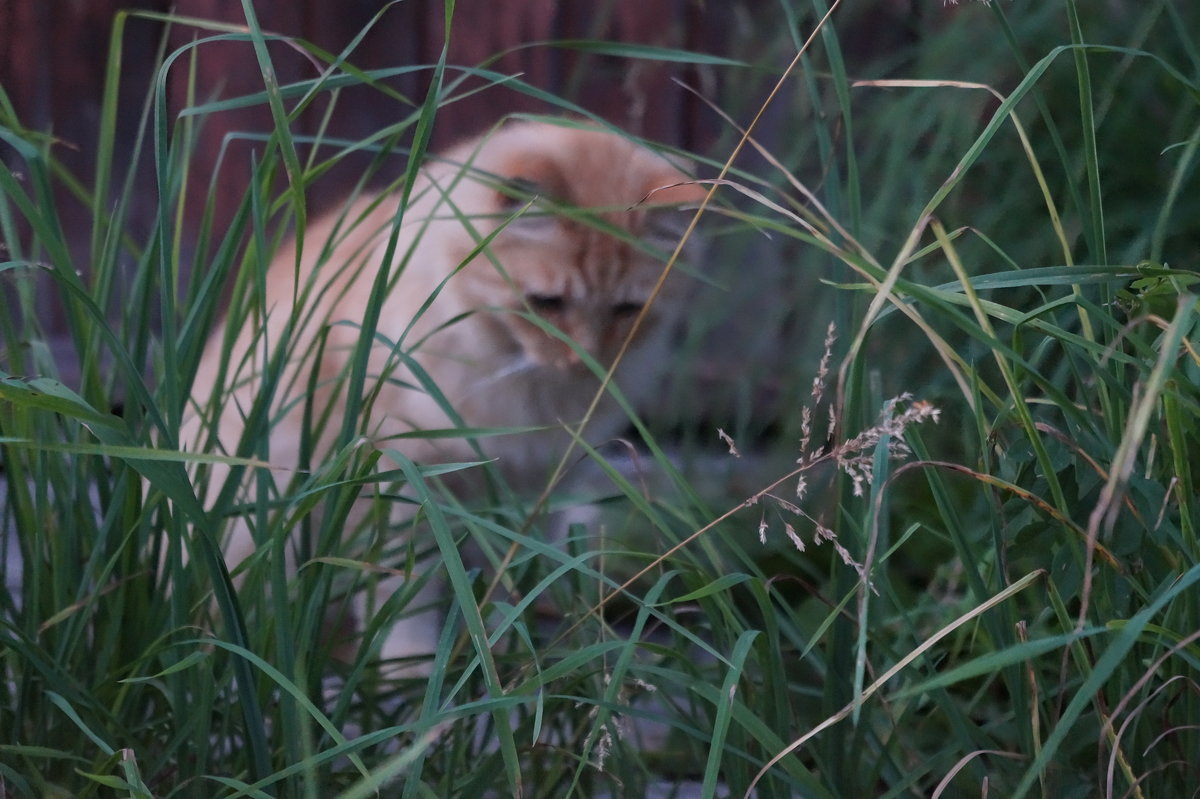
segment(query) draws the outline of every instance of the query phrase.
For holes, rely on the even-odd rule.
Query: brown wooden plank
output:
[[[696,77],[687,66],[631,60],[541,44],[549,40],[595,38],[679,48],[695,47],[703,36],[714,37],[714,3],[700,8],[694,0],[605,0],[589,3],[548,0],[458,0],[448,61],[453,66],[485,66],[555,94],[566,94],[585,108],[640,135],[682,145],[696,144],[697,118],[712,119],[670,79]],[[86,182],[96,167],[94,149],[109,36],[115,11],[129,6],[166,10],[170,0],[93,0],[72,3],[0,2],[0,81],[27,127],[54,132],[64,143],[55,150]],[[240,135],[271,131],[270,112],[263,106],[216,113],[206,120],[193,160],[186,226],[194,231],[212,187],[218,199],[214,229],[222,231],[246,188],[252,163],[265,145]],[[444,35],[443,0],[411,0],[387,8],[348,59],[363,70],[436,62]],[[256,0],[254,7],[263,30],[301,38],[339,54],[384,6],[373,0]],[[265,82],[249,42],[206,42],[196,47],[195,84],[199,101],[259,93]],[[472,134],[508,113],[557,113],[556,107],[506,87],[495,87],[440,111],[434,133],[435,147]],[[142,105],[155,74],[153,55],[163,28],[145,20],[130,20],[122,68],[122,112],[118,140],[132,142]],[[357,140],[404,118],[413,107],[387,99],[367,86],[344,91],[327,134]],[[62,194],[59,205],[78,268],[87,270],[91,212]],[[245,24],[241,0],[179,0],[169,5],[181,16]],[[285,43],[268,45],[277,77],[282,84],[315,77],[319,67]],[[139,236],[148,230],[158,206],[152,169],[139,172],[131,226]],[[363,159],[323,179],[309,202],[316,211],[336,199],[355,181]],[[179,113],[186,101],[192,66],[189,57],[174,62],[169,79],[171,113]],[[427,91],[429,71],[388,82],[418,103]],[[170,49],[188,46],[213,32],[179,24],[170,30]],[[301,136],[314,133],[328,101],[325,97],[294,123],[293,132]],[[52,327],[63,328],[60,309],[48,302],[44,315]],[[117,176],[129,167],[128,153],[118,153]],[[477,78],[464,84],[462,91],[481,84]]]

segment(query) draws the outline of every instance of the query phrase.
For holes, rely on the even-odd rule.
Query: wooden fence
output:
[[[578,104],[634,133],[697,151],[708,149],[722,124],[704,102],[675,84],[676,79],[701,89],[706,96],[719,96],[723,71],[675,62],[625,58],[545,43],[583,39],[681,49],[725,56],[736,23],[744,27],[752,11],[778,7],[760,0],[457,0],[447,63],[468,67],[483,65]],[[121,39],[119,141],[134,141],[143,104],[155,80],[161,54],[220,33],[207,26],[148,18],[146,12],[246,26],[242,0],[0,0],[0,84],[25,128],[54,133],[56,154],[65,166],[86,181],[94,170],[94,147],[112,30],[119,9],[129,9]],[[369,28],[348,59],[362,70],[435,63],[445,40],[444,0],[253,0],[257,21],[265,31],[303,39],[334,53],[341,52],[365,29]],[[257,142],[245,137],[226,140],[229,132],[262,132],[272,128],[267,110],[260,106],[219,112],[206,118],[193,160],[193,175],[216,175],[218,230],[242,194]],[[177,61],[164,85],[172,113],[186,107],[190,91],[202,99],[237,97],[263,91],[263,78],[249,42],[206,41],[194,48],[196,85],[189,86],[189,59]],[[513,90],[494,88],[446,106],[438,115],[433,146],[471,134],[506,113],[554,111],[546,102]],[[840,34],[848,56],[876,54],[912,28],[914,0],[878,0],[843,16],[851,35]],[[410,108],[384,101],[376,90],[359,87],[345,92],[325,135],[358,139],[397,121]],[[153,169],[139,168],[128,226],[136,237],[144,238],[158,208]],[[63,225],[72,241],[78,268],[87,270],[90,212],[63,192],[58,204]],[[280,83],[316,77],[319,67],[290,45],[278,40],[269,46]],[[411,98],[423,98],[429,71],[416,71],[389,81],[391,86]],[[350,170],[322,181],[322,197],[336,200],[357,176]],[[185,225],[194,228],[210,186],[194,180]],[[318,103],[293,127],[297,136],[314,133],[324,110]],[[61,311],[50,301],[38,312],[51,330],[62,330]],[[125,175],[133,149],[117,147],[115,174]],[[0,144],[0,158],[15,165],[12,152]]]
[[[487,65],[545,91],[577,99],[585,108],[638,134],[691,148],[715,125],[698,100],[671,82],[674,77],[694,84],[706,78],[687,65],[621,58],[542,44],[550,40],[595,39],[719,53],[722,5],[694,0],[615,0],[592,2],[545,0],[458,0],[453,18],[448,63],[463,66]],[[135,12],[125,19],[121,48],[119,141],[135,139],[143,103],[156,77],[160,50],[170,52],[220,32],[202,25],[172,24],[138,14],[148,12],[246,26],[241,0],[8,0],[0,3],[0,84],[25,128],[54,132],[56,154],[69,169],[86,180],[95,170],[94,149],[114,20],[121,8]],[[363,29],[370,28],[348,58],[359,69],[435,64],[445,40],[444,0],[410,0],[392,5],[374,0],[254,0],[257,21],[265,31],[302,39],[334,53],[343,51]],[[262,106],[221,112],[205,119],[193,163],[195,175],[217,174],[216,229],[228,218],[245,185],[257,142],[241,136],[225,141],[230,132],[262,132],[272,128],[267,110]],[[172,112],[184,108],[190,91],[198,98],[234,97],[263,91],[263,78],[250,43],[211,41],[196,46],[195,86],[189,86],[189,63],[183,58],[172,68],[165,86]],[[468,135],[507,113],[553,111],[546,103],[513,90],[488,90],[446,107],[438,116],[434,146]],[[326,135],[358,139],[399,120],[409,109],[399,103],[382,102],[378,91],[360,86],[342,95]],[[63,191],[58,199],[63,225],[72,241],[77,267],[86,270],[90,212]],[[151,168],[139,168],[129,226],[136,235],[145,235],[155,216],[157,191]],[[285,42],[273,42],[269,49],[281,84],[316,77],[319,67]],[[389,85],[410,98],[423,98],[430,72],[416,71],[389,81]],[[186,226],[194,228],[210,186],[200,179],[192,183]],[[337,199],[357,176],[349,169],[322,181],[322,197]],[[52,332],[64,329],[60,308],[49,298],[38,312]],[[324,109],[317,103],[293,128],[298,136],[314,133]],[[116,175],[125,173],[132,148],[117,148]],[[56,346],[66,378],[71,379],[70,347]],[[10,162],[14,154],[0,146],[0,157]]]
[[[696,146],[704,128],[714,126],[698,100],[672,83],[672,77],[695,83],[703,78],[686,65],[630,60],[537,44],[544,41],[588,38],[712,52],[720,50],[720,14],[710,2],[700,14],[698,0],[611,0],[607,2],[560,2],[556,0],[458,0],[454,16],[448,63],[475,67],[500,54],[489,67],[555,94],[569,94],[590,110],[640,135],[685,146]],[[52,131],[63,144],[56,152],[80,176],[93,172],[92,150],[114,15],[122,8],[164,13],[173,5],[175,16],[246,25],[241,0],[11,0],[0,4],[0,82],[27,128]],[[443,0],[410,0],[392,5],[373,0],[255,0],[255,13],[264,31],[300,38],[339,53],[365,28],[371,28],[349,57],[356,67],[370,69],[435,63],[446,33]],[[141,103],[156,75],[156,52],[164,40],[169,51],[218,32],[197,26],[173,25],[135,16],[127,19],[123,41],[121,135],[133,140]],[[263,90],[263,81],[252,47],[246,42],[210,42],[197,47],[196,97],[238,97]],[[449,106],[439,115],[434,146],[473,132],[507,112],[548,110],[546,103],[512,90],[495,90]],[[270,130],[271,122],[265,107],[222,112],[206,120],[194,163],[198,174],[207,174],[217,163],[227,132]],[[364,88],[362,103],[348,96],[327,132],[330,136],[360,138],[398,120],[405,109]],[[276,42],[270,50],[281,84],[316,76],[318,68],[296,49]],[[244,185],[253,146],[234,142],[221,162],[220,187]],[[182,108],[189,91],[186,60],[172,69],[167,88],[173,110]],[[388,82],[397,90],[418,99],[424,94],[428,72],[415,72]],[[318,103],[296,126],[298,136],[314,132],[323,111]],[[133,215],[150,218],[153,202]]]

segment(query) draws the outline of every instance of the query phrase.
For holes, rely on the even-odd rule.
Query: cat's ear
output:
[[[499,214],[510,215],[522,212],[510,222],[507,229],[511,232],[534,238],[541,238],[556,233],[559,227],[559,221],[549,210],[549,206],[563,201],[566,193],[566,182],[558,168],[548,159],[538,156],[527,156],[513,159],[501,171],[501,180],[497,183],[494,200],[496,210]]]
[[[661,207],[647,209],[641,225],[641,236],[646,244],[655,250],[668,254],[674,250],[679,241],[685,234],[695,212],[686,207],[672,206],[661,206]]]
[[[510,157],[498,170],[501,180],[497,188],[496,201],[500,210],[515,210],[535,199],[540,198],[554,202],[561,202],[566,198],[567,190],[566,178],[552,160],[539,153],[524,153]]]
[[[642,235],[650,246],[669,253],[687,230],[695,208],[702,202],[707,193],[707,185],[689,179],[685,174],[671,170],[664,170],[648,177],[644,184],[644,197],[639,205],[645,209]]]
[[[650,174],[643,183],[644,191],[641,204],[651,207],[662,206],[695,206],[701,203],[709,190],[705,184],[689,179],[685,173],[671,169],[664,170]]]
[[[498,211],[504,213],[512,213],[531,203],[535,204],[540,200],[554,200],[546,188],[533,179],[519,176],[515,177],[503,178],[497,182],[495,201]]]
[[[560,219],[550,211],[555,198],[540,184],[523,176],[502,180],[497,187],[495,199],[497,215],[508,219],[505,229],[506,233],[533,241],[545,241],[557,236],[561,229]]]

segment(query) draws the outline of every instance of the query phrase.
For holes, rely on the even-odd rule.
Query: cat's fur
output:
[[[462,437],[394,438],[401,433],[454,427],[448,414],[392,349],[396,344],[428,374],[468,428],[546,426],[550,430],[479,439],[479,444],[512,484],[528,490],[539,485],[571,439],[561,425],[580,422],[600,383],[572,347],[526,318],[537,313],[607,367],[646,304],[642,325],[615,378],[635,408],[649,400],[669,362],[670,331],[683,306],[683,276],[673,276],[652,304],[651,292],[682,229],[679,212],[656,207],[698,202],[704,192],[675,163],[621,136],[590,126],[511,121],[436,158],[423,168],[396,236],[390,271],[393,279],[383,302],[364,392],[377,391],[363,434],[376,446],[397,451],[419,463],[469,461],[479,456]],[[297,273],[296,244],[282,248],[266,274],[265,325],[241,330],[228,362],[222,360],[222,330],[213,336],[199,366],[194,393],[199,408],[211,408],[214,389],[221,410],[215,422],[196,416],[185,422],[182,439],[189,446],[235,453],[261,382],[262,363],[292,324],[295,343],[271,406],[270,461],[281,489],[298,465],[306,392],[315,369],[319,374],[313,410],[333,412],[315,452],[324,453],[340,426],[346,374],[379,268],[384,261],[398,210],[396,196],[362,198],[341,213],[308,226]],[[428,617],[393,629],[382,650],[386,658],[428,651],[437,638],[433,623]],[[629,422],[613,401],[605,400],[589,422],[584,436],[597,443],[618,434]],[[230,534],[225,556],[231,569],[254,551],[247,523],[238,521]],[[228,470],[214,466],[209,493],[214,496]],[[315,344],[327,335],[319,364]]]

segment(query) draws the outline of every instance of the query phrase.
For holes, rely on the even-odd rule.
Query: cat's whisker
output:
[[[468,399],[477,395],[482,391],[496,386],[511,378],[526,374],[536,370],[538,364],[526,355],[522,354],[513,360],[507,365],[487,375],[470,386],[467,392],[463,395],[463,399]]]

